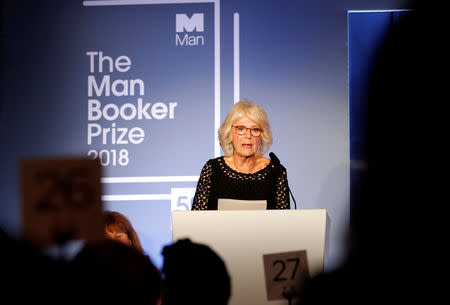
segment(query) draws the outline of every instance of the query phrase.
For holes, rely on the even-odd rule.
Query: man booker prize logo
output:
[[[204,36],[200,35],[193,35],[194,29],[196,33],[200,33],[204,32],[204,13],[194,13],[190,18],[185,14],[176,14],[176,35],[175,40],[176,46],[193,46],[204,45]]]

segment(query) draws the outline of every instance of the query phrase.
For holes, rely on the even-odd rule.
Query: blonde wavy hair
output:
[[[266,113],[262,107],[248,100],[243,100],[234,104],[220,128],[218,134],[221,147],[226,155],[232,155],[234,151],[232,144],[232,125],[238,120],[247,115],[249,119],[253,121],[263,129],[261,136],[260,146],[258,147],[256,155],[264,155],[270,147],[273,141],[273,139],[268,119]]]

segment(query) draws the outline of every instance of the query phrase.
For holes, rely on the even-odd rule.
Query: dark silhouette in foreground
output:
[[[81,303],[88,302],[94,304],[144,304],[153,305],[160,304],[162,289],[162,280],[158,269],[154,266],[149,257],[130,247],[118,242],[106,239],[102,242],[87,244],[69,264],[70,272],[75,287],[78,287],[78,294],[72,298],[77,300]]]
[[[163,305],[187,304],[208,305],[212,304],[217,305],[227,305],[231,294],[231,284],[229,275],[223,260],[209,246],[192,242],[188,239],[183,239],[163,248],[164,263],[162,271],[165,276],[165,289],[163,295]]]
[[[366,153],[367,170],[361,178],[356,196],[352,199],[350,245],[350,254],[346,263],[335,270],[318,275],[304,285],[298,299],[298,304],[363,304],[368,302],[378,304],[392,303],[405,304],[412,302],[433,302],[440,298],[438,292],[443,291],[438,275],[443,261],[441,245],[445,244],[444,227],[446,214],[442,213],[445,185],[442,175],[447,173],[444,163],[445,149],[439,145],[447,139],[445,123],[444,99],[448,100],[444,78],[439,74],[439,70],[447,71],[449,48],[444,41],[447,34],[443,9],[432,2],[419,1],[412,3],[412,9],[389,31],[374,63],[369,87],[366,131],[367,143]]]

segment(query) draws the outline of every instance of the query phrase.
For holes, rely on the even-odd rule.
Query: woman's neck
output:
[[[242,156],[237,154],[233,154],[233,155],[229,157],[229,165],[235,170],[242,173],[252,173],[256,172],[258,167],[258,162],[256,161],[260,158],[256,156],[248,156],[250,157]]]

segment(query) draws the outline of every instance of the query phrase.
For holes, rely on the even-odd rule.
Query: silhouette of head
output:
[[[105,239],[104,241],[86,245],[70,263],[74,281],[74,285],[79,289],[78,297],[80,301],[99,302],[96,304],[156,304],[160,301],[162,290],[162,280],[159,270],[154,266],[149,257],[128,246],[111,240]]]
[[[230,278],[223,260],[209,246],[193,242],[188,239],[182,239],[164,248],[162,253],[164,257],[164,263],[162,271],[165,276],[165,288],[163,300],[163,305],[182,304],[210,304],[227,305],[231,292],[231,285]]]

